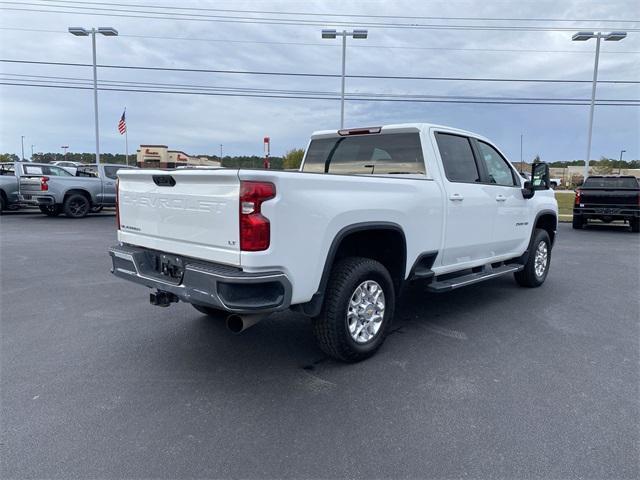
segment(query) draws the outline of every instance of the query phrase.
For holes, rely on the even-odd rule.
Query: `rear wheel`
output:
[[[525,287],[538,287],[544,283],[549,270],[551,255],[551,243],[547,231],[540,229],[535,230],[531,249],[528,260],[524,267],[524,269],[514,274],[515,279],[518,284]]]
[[[65,199],[63,207],[64,212],[67,217],[74,218],[82,218],[86,216],[89,212],[91,206],[89,200],[84,195],[80,194],[71,194]]]
[[[629,220],[630,228],[632,232],[636,233],[640,232],[640,217],[636,217]]]
[[[573,229],[582,229],[584,225],[584,221],[582,216],[580,215],[573,215],[572,224]]]
[[[40,205],[39,208],[41,212],[42,213],[48,216],[53,217],[58,216],[62,211],[62,209],[60,205]]]
[[[393,318],[395,302],[395,294],[392,280],[386,268],[380,263],[372,259],[356,257],[348,257],[335,264],[332,271],[325,295],[325,300],[320,316],[313,320],[313,330],[320,348],[333,358],[348,362],[360,361],[374,354],[384,341]]]

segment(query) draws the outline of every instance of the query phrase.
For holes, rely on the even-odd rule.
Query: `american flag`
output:
[[[124,135],[126,132],[126,118],[125,120],[126,109],[124,110],[118,125],[118,130],[121,135]]]

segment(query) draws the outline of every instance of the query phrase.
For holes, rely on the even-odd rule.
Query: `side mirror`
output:
[[[548,190],[550,187],[550,181],[549,168],[546,163],[535,163],[532,167],[532,182],[534,190]]]
[[[533,197],[535,193],[535,190],[532,181],[528,180],[524,182],[523,187],[521,190],[524,199],[529,199]]]

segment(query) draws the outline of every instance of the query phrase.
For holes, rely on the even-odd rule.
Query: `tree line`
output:
[[[264,156],[225,156],[221,158],[214,155],[199,155],[214,161],[221,161],[221,166],[229,168],[264,168]],[[95,153],[87,153],[69,152],[65,155],[61,153],[34,153],[33,158],[34,162],[48,163],[65,160],[90,164],[95,162]],[[304,149],[295,148],[288,151],[281,157],[270,157],[270,168],[275,169],[298,169],[304,155]],[[601,157],[601,160],[590,160],[589,165],[605,171],[620,169],[640,169],[640,160],[623,160]],[[102,153],[101,158],[102,163],[126,164],[125,155],[120,154]],[[560,161],[548,162],[550,167],[559,168],[565,168],[569,166],[584,166],[584,160],[572,160],[570,161]],[[19,157],[15,154],[3,153],[0,157],[0,162],[11,162],[18,161]],[[129,163],[134,163],[136,158],[134,153],[129,156]],[[543,161],[537,154],[533,162]]]

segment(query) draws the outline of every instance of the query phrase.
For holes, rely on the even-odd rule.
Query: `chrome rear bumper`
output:
[[[109,253],[112,260],[112,273],[117,276],[162,292],[170,292],[185,302],[205,306],[236,313],[272,312],[289,308],[291,299],[291,284],[285,274],[281,272],[247,273],[238,268],[203,261],[129,245],[118,245],[110,248]],[[170,269],[158,268],[163,258],[173,262],[178,267]]]

